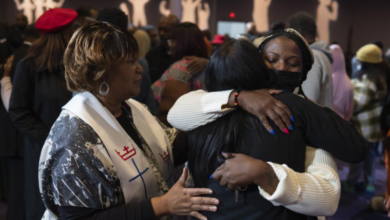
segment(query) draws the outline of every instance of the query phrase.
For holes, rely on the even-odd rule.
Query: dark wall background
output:
[[[390,0],[339,0],[339,16],[337,21],[330,24],[331,42],[337,41],[343,47],[344,51],[350,51],[354,53],[360,47],[373,40],[381,40],[384,44],[386,48],[390,47],[390,27],[387,25],[390,20]],[[242,21],[247,22],[252,20],[252,14],[253,0],[202,0],[209,2],[212,12],[210,18],[210,28],[213,33],[216,29],[216,25],[218,20],[233,21]],[[298,11],[307,11],[315,16],[318,4],[318,0],[273,0],[269,9],[269,21],[286,21],[289,16]],[[131,4],[124,0],[66,0],[63,7],[76,8],[81,5],[89,5],[100,11],[103,7],[119,7],[120,3],[125,2],[128,6],[131,14],[132,12]],[[4,22],[13,23],[15,16],[18,12],[13,0],[0,0],[0,21]],[[159,6],[160,0],[151,0],[146,5],[147,20],[149,24],[157,25],[158,21],[161,16],[159,12]],[[181,7],[180,0],[168,0],[172,10],[176,14],[181,16],[180,9]],[[230,12],[235,12],[236,18],[232,19],[228,16]]]

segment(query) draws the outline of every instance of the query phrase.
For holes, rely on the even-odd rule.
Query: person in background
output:
[[[139,57],[141,58],[145,58],[146,54],[147,54],[151,47],[151,40],[149,36],[146,31],[142,30],[136,30],[134,34],[133,35],[136,40],[137,40],[139,51]]]
[[[147,61],[145,58],[139,57],[138,60],[143,69],[142,75],[143,77],[141,85],[141,89],[139,95],[133,98],[138,101],[148,106],[151,113],[156,116],[158,115],[158,108],[156,103],[154,99],[153,93],[151,89],[151,82],[149,76],[149,66]],[[128,21],[128,17],[124,12],[117,8],[106,8],[102,10],[98,13],[97,21],[107,22],[116,26],[123,31],[127,33]]]
[[[158,80],[159,80],[162,75],[170,66],[174,61],[168,44],[168,40],[172,38],[172,34],[175,28],[181,22],[177,16],[171,14],[167,16],[163,16],[160,20],[158,24],[158,31],[160,39],[160,44],[156,47],[151,49],[145,57],[148,62],[150,71],[149,73],[152,84],[153,83]]]
[[[332,56],[332,52],[326,42],[322,41],[316,41],[317,27],[315,18],[311,15],[305,12],[298,12],[289,17],[287,24],[288,28],[292,28],[298,31],[305,39],[309,43],[310,47],[313,52],[314,56],[314,63],[312,68],[308,73],[306,81],[303,82],[302,86],[304,94],[310,99],[324,107],[333,108],[333,93],[332,70],[332,64],[333,60]]]
[[[159,116],[161,121],[166,124],[169,125],[166,118],[169,110],[180,96],[191,91],[203,88],[204,82],[204,74],[203,70],[192,75],[186,72],[186,67],[191,60],[187,59],[186,57],[190,56],[208,59],[207,50],[204,39],[204,37],[197,25],[187,22],[185,22],[178,25],[172,33],[172,38],[169,42],[174,61],[175,61],[163,75],[160,80],[157,81],[151,86],[156,100],[160,103],[159,108]]]
[[[43,35],[33,43],[25,59],[18,63],[13,82],[13,87],[9,107],[9,115],[13,124],[24,136],[25,192],[26,220],[36,220],[41,219],[45,210],[39,190],[37,174],[40,154],[44,143],[49,134],[50,129],[59,115],[63,106],[71,99],[72,93],[66,89],[64,72],[64,68],[62,62],[64,52],[73,32],[73,27],[72,25],[77,18],[77,13],[74,9],[57,8],[48,10],[38,19],[35,26]]]
[[[211,42],[213,47],[213,53],[224,43],[227,41],[225,36],[224,35],[216,34]]]
[[[14,77],[15,70],[14,66],[22,59],[26,56],[28,50],[33,42],[40,37],[40,32],[36,29],[34,24],[27,26],[24,30],[24,41],[22,45],[14,51],[14,55],[9,58],[4,66],[4,74],[1,80],[1,95],[3,106],[7,112],[1,112],[5,117],[3,121],[4,129],[1,146],[2,146],[0,155],[5,156],[2,160],[2,169],[4,173],[4,186],[6,187],[5,192],[7,192],[7,203],[8,207],[7,214],[7,219],[24,220],[25,210],[25,204],[20,202],[20,198],[24,198],[24,174],[24,151],[23,136],[11,123],[8,113],[9,105],[12,89],[12,80]]]
[[[4,70],[2,79],[1,80],[1,92],[2,104],[0,104],[2,121],[0,129],[1,131],[0,144],[1,170],[2,168],[3,183],[7,207],[7,219],[24,220],[25,218],[25,204],[20,200],[23,200],[25,196],[24,191],[24,170],[23,139],[20,134],[12,124],[8,115],[9,99],[12,91],[11,74],[14,56],[12,54],[4,65],[0,65],[0,71]]]
[[[188,215],[201,219],[205,219],[199,211],[216,211],[219,200],[201,197],[201,195],[212,194],[212,190],[201,188],[191,189],[183,187],[187,176],[187,170],[183,169],[181,179],[175,183],[172,173],[177,150],[188,147],[187,140],[178,138],[185,133],[166,127],[148,112],[145,106],[130,98],[140,92],[142,66],[137,62],[138,50],[134,37],[106,22],[97,22],[84,25],[75,32],[65,52],[64,61],[67,88],[77,94],[64,106],[45,143],[40,159],[39,179],[41,195],[47,210],[42,220],[65,219],[104,220],[156,220],[171,215]]]
[[[351,61],[352,72],[351,77],[353,79],[357,77],[357,75],[361,68],[361,64],[358,60],[356,56],[354,56]],[[381,49],[383,55],[384,46],[382,42],[378,40],[375,40],[371,42],[368,44],[373,44],[377,46]]]
[[[160,41],[157,29],[152,25],[148,25],[144,27],[145,32],[146,31],[150,38],[151,42],[151,48],[154,48],[158,46],[160,42]]]
[[[91,7],[89,6],[81,6],[77,8],[76,11],[78,13],[78,17],[75,23],[77,26],[78,27],[79,27],[90,22],[96,21],[97,16],[98,12]]]
[[[387,92],[387,87],[384,73],[380,67],[382,62],[382,53],[379,47],[373,44],[369,44],[360,48],[356,53],[356,57],[361,64],[361,68],[356,77],[352,82],[354,89],[354,114],[353,121],[360,130],[366,142],[367,148],[366,158],[364,162],[357,164],[350,165],[350,170],[346,180],[343,184],[343,189],[347,192],[351,193],[355,192],[355,189],[363,189],[366,193],[375,194],[375,188],[374,184],[375,180],[375,161],[376,153],[379,143],[382,139],[382,134],[380,121],[380,117],[383,107],[383,102]],[[364,173],[364,183],[359,183],[357,182],[362,172]]]
[[[330,46],[333,53],[332,75],[333,81],[333,110],[341,117],[347,121],[349,121],[353,114],[354,106],[353,91],[353,87],[351,82],[346,72],[345,61],[344,53],[339,45],[334,44]]]
[[[32,25],[27,25],[23,32],[24,40],[23,44],[17,49],[14,52],[14,56],[11,74],[13,76],[15,72],[16,68],[18,62],[24,58],[26,56],[29,49],[34,42],[41,36],[40,32],[36,29],[35,24],[30,24]]]
[[[17,49],[21,44],[23,44],[24,39],[23,38],[23,32],[28,23],[27,18],[26,16],[22,14],[18,14],[16,17],[16,23],[9,28],[7,35],[7,40],[11,46],[13,50]]]
[[[10,55],[12,55],[12,50],[10,45],[7,39],[7,24],[3,23],[0,22],[0,64],[2,64],[6,63],[7,60]],[[0,73],[1,75],[1,71]]]

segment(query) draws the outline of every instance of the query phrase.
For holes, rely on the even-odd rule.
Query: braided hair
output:
[[[260,44],[258,48],[261,54],[265,53],[264,52],[264,48],[267,44],[267,43],[276,38],[282,36],[284,36],[290,39],[295,42],[300,49],[302,54],[303,69],[302,70],[301,84],[306,80],[308,72],[310,71],[314,62],[314,59],[312,51],[309,46],[309,45],[303,37],[295,30],[291,28],[286,28],[288,29],[281,30],[277,30],[266,36]]]

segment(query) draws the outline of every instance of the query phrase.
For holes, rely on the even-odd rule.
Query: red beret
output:
[[[76,11],[72,9],[64,8],[53,8],[55,9],[50,9],[46,11],[40,16],[36,22],[35,26],[37,30],[44,34],[52,33],[60,31],[65,28],[71,24],[77,19],[78,15]]]

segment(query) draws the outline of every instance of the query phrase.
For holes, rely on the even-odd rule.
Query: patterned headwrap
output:
[[[307,74],[310,70],[311,69],[314,62],[314,57],[309,45],[306,40],[302,37],[300,33],[295,30],[291,28],[286,28],[288,29],[281,30],[277,30],[266,36],[260,44],[258,48],[261,53],[263,53],[264,48],[267,43],[272,40],[278,37],[283,36],[284,36],[294,41],[300,49],[302,54],[303,67],[302,74],[301,83],[306,80],[307,76]]]

